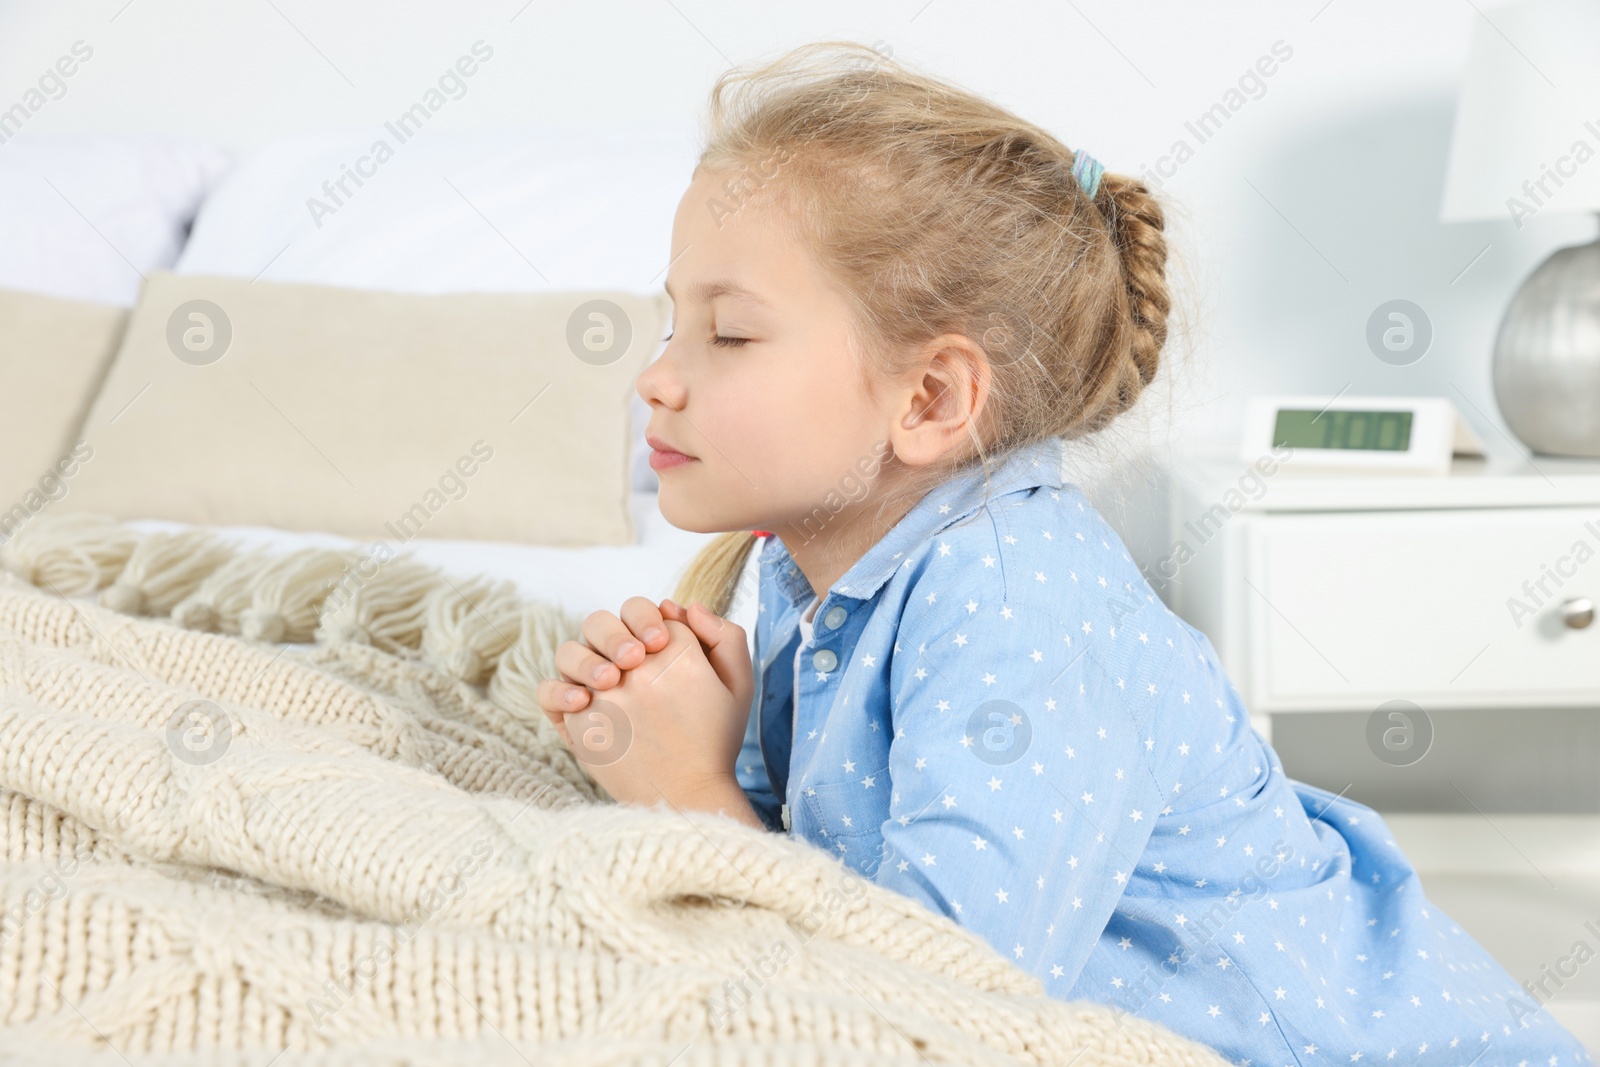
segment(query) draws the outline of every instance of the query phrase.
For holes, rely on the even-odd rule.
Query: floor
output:
[[[1545,1008],[1584,1043],[1593,1058],[1600,1059],[1600,817],[1576,816],[1490,815],[1457,816],[1384,814],[1398,844],[1419,872],[1424,893],[1491,952],[1518,981],[1544,982],[1554,994],[1546,999]]]

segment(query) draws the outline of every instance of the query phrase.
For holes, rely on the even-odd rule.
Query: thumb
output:
[[[712,612],[701,603],[695,601],[685,611],[685,620],[700,641],[713,668],[724,685],[743,703],[748,703],[753,696],[753,674],[746,634],[743,628]]]

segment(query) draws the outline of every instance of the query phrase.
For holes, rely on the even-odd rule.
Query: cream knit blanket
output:
[[[1215,1052],[1153,1024],[1090,1002],[1064,1003],[958,924],[854,875],[823,850],[713,814],[617,806],[602,795],[540,715],[515,715],[428,661],[359,644],[275,645],[130,615],[0,574],[0,1063],[109,1064],[682,1064],[1224,1064]]]

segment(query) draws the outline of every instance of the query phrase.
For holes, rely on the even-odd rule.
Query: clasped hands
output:
[[[733,770],[747,725],[755,681],[744,629],[697,603],[684,608],[665,598],[659,605],[639,595],[623,603],[620,615],[595,610],[584,622],[581,640],[568,640],[558,647],[554,664],[563,677],[541,680],[536,693],[542,709],[591,776],[618,802],[650,806],[664,798],[675,806],[700,807],[700,802],[739,794]]]

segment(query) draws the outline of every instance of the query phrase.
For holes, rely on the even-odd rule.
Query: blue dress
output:
[[[1563,1067],[1591,1062],[1579,1042],[1453,920],[1426,899],[1418,876],[1373,808],[1285,776],[1278,755],[1253,727],[1208,638],[1165,608],[1098,511],[1061,474],[1063,441],[1054,437],[1004,456],[986,486],[981,468],[938,486],[830,587],[817,606],[808,643],[796,624],[815,594],[777,536],[760,545],[755,700],[736,775],[766,826],[799,835],[865,876],[971,928],[1060,999],[1100,1001],[1203,1042],[1238,1064],[1536,1064]]]

